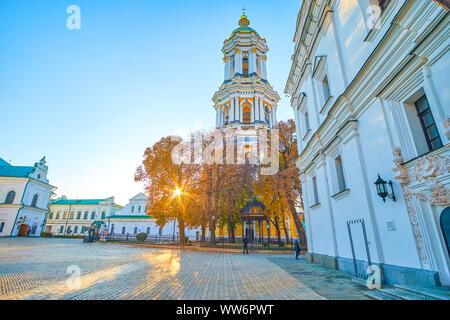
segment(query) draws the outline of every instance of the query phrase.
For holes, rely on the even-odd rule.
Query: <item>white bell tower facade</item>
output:
[[[214,107],[216,111],[216,128],[225,129],[229,128],[254,131],[260,129],[270,129],[274,127],[277,121],[276,115],[277,107],[280,97],[267,80],[267,70],[266,65],[268,48],[265,40],[253,29],[249,27],[250,22],[244,12],[239,22],[239,28],[235,29],[229,38],[225,40],[222,50],[224,57],[224,81],[213,97]]]

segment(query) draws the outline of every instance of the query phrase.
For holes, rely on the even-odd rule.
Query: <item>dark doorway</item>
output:
[[[21,237],[26,237],[27,235],[27,233],[29,226],[25,224],[21,224],[23,225],[20,225],[18,236]]]
[[[450,256],[450,207],[447,207],[442,213],[440,218],[440,222],[443,235],[446,243],[448,255]]]

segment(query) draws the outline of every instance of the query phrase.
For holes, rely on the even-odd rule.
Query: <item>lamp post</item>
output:
[[[267,227],[268,239],[268,243],[270,247],[270,239],[271,241],[270,237],[271,239],[270,230],[270,223],[271,222],[267,221]]]
[[[394,193],[392,181],[387,182],[383,179],[381,178],[379,174],[378,173],[378,178],[374,184],[376,185],[377,193],[379,197],[383,199],[383,202],[386,202],[386,198],[389,198],[396,202],[396,198]],[[387,186],[388,185],[389,185],[391,189],[391,193],[389,193]]]

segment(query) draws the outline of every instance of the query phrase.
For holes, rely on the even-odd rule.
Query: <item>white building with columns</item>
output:
[[[143,193],[139,193],[139,194],[130,199],[129,203],[120,210],[117,211],[112,215],[107,218],[108,233],[112,235],[123,236],[130,235],[134,236],[140,233],[145,233],[150,237],[162,237],[168,239],[174,238],[176,239],[178,235],[178,225],[176,220],[169,220],[164,226],[160,227],[157,223],[156,219],[146,214],[147,198]],[[192,241],[199,240],[201,231],[200,229],[196,229],[186,228],[185,235],[187,237]]]
[[[239,27],[233,31],[229,38],[225,40],[222,50],[224,57],[224,81],[213,97],[214,107],[216,111],[216,128],[225,129],[229,128],[248,132],[242,138],[254,136],[257,129],[271,129],[276,123],[277,105],[280,99],[278,94],[271,86],[268,81],[266,64],[268,48],[266,41],[253,28],[249,27],[250,21],[244,13],[239,21]]]
[[[57,236],[77,236],[86,235],[90,227],[95,223],[100,227],[102,225],[106,227],[108,217],[114,214],[116,211],[122,208],[115,203],[114,197],[98,199],[69,199],[65,196],[50,201],[50,212],[47,221],[45,231]]]
[[[383,281],[388,284],[450,285],[450,191],[449,130],[450,104],[449,78],[450,70],[449,47],[450,43],[449,18],[447,10],[434,1],[412,0],[303,0],[294,36],[295,48],[291,69],[285,90],[290,96],[297,126],[299,156],[297,161],[303,190],[309,257],[312,261],[353,273],[362,278],[366,278],[369,264],[380,266]],[[384,189],[377,190],[375,182],[387,181]]]
[[[21,236],[39,237],[44,228],[49,208],[49,203],[51,192],[56,188],[49,184],[47,177],[48,168],[45,157],[31,166],[18,166],[12,165],[0,158],[0,237]]]

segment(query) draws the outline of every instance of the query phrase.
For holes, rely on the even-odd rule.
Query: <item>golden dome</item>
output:
[[[245,14],[243,14],[240,19],[239,22],[239,26],[242,27],[248,27],[250,24],[250,22]]]

